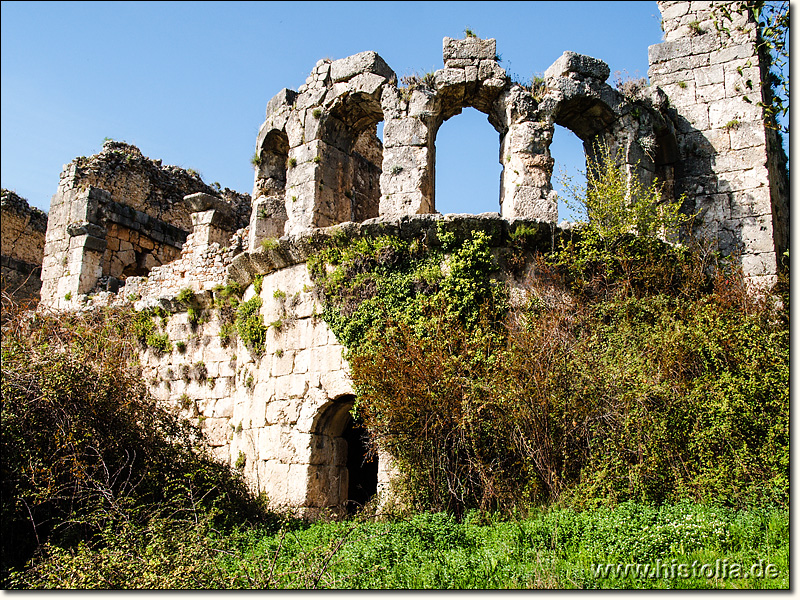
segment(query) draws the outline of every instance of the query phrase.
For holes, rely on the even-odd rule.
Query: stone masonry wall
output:
[[[42,270],[42,304],[54,308],[67,308],[81,296],[104,290],[115,291],[129,276],[144,276],[157,266],[173,262],[181,256],[181,248],[193,227],[192,214],[197,209],[185,198],[195,193],[203,193],[210,197],[224,196],[220,201],[225,207],[226,239],[249,221],[250,197],[228,190],[221,191],[206,185],[197,174],[144,157],[135,146],[117,142],[106,142],[101,153],[88,158],[80,157],[64,168],[57,192],[52,199]]]
[[[650,47],[650,87],[616,90],[608,86],[609,66],[597,59],[567,51],[546,70],[542,87],[537,90],[512,82],[497,62],[495,40],[444,38],[442,70],[398,82],[395,72],[373,51],[337,60],[320,60],[298,91],[284,89],[271,100],[256,142],[254,198],[208,187],[195,174],[145,158],[132,146],[109,141],[98,156],[77,159],[65,169],[51,207],[43,260],[42,304],[51,308],[86,309],[97,305],[134,303],[136,310],[158,306],[169,314],[163,326],[173,345],[169,352],[142,350],[142,363],[148,383],[159,398],[202,426],[217,458],[242,471],[253,489],[267,494],[272,505],[318,510],[339,507],[348,499],[347,430],[354,394],[342,348],[322,319],[305,262],[330,236],[395,235],[436,245],[438,223],[464,237],[476,229],[488,233],[498,256],[511,229],[522,223],[535,229],[542,249],[550,249],[558,237],[556,201],[551,182],[553,163],[549,148],[556,123],[576,133],[590,158],[600,142],[618,151],[630,177],[664,182],[664,202],[688,199],[684,208],[695,213],[698,232],[715,239],[724,252],[740,252],[745,271],[754,283],[767,286],[775,280],[780,253],[788,246],[788,187],[775,134],[764,129],[762,111],[744,97],[760,95],[761,69],[751,22],[736,19],[727,38],[713,30],[713,2],[661,2],[666,42]],[[500,214],[439,216],[435,208],[435,138],[441,123],[470,106],[484,112],[499,134],[499,155],[502,164]],[[265,351],[257,356],[230,335],[233,310],[219,307],[220,286],[239,283],[247,300],[260,294],[260,318],[268,327]],[[521,277],[505,274],[513,302],[526,300],[535,274],[529,270]],[[390,456],[378,456],[378,490],[383,494],[393,474]],[[176,299],[186,289],[194,291],[191,322],[187,304]],[[379,122],[384,121],[383,143],[376,134]],[[7,245],[4,204],[3,254]]]
[[[38,300],[41,286],[41,268],[47,223],[47,215],[39,209],[29,206],[28,202],[12,191],[3,189],[0,204],[2,216],[0,220],[0,238],[2,245],[0,256],[2,263],[2,289],[16,300]]]
[[[406,239],[424,239],[433,246],[437,244],[437,223],[442,222],[446,230],[464,238],[477,229],[487,233],[495,246],[501,246],[510,229],[522,223],[539,230],[539,241],[543,248],[551,248],[554,232],[548,224],[526,221],[511,225],[499,216],[489,214],[476,217],[427,215],[397,219],[376,217],[359,225],[351,223],[282,238],[277,245],[237,255],[228,269],[228,282],[237,282],[245,289],[244,302],[256,295],[255,278],[260,275],[261,318],[268,329],[264,353],[254,355],[238,340],[224,341],[220,336],[225,317],[222,309],[214,307],[215,289],[197,293],[195,304],[201,315],[200,323],[192,324],[183,305],[174,300],[175,292],[142,298],[136,306],[159,305],[170,314],[165,329],[174,347],[166,354],[149,349],[142,353],[143,374],[157,397],[188,418],[197,419],[207,435],[214,454],[222,461],[241,469],[253,490],[267,494],[273,507],[299,506],[311,511],[341,507],[348,498],[347,442],[342,436],[355,397],[342,346],[319,315],[322,311],[306,266],[306,258],[334,235],[359,236],[397,235]],[[393,472],[390,456],[378,456],[378,492],[386,497]],[[518,302],[526,302],[528,275],[506,278]]]
[[[775,282],[781,255],[788,247],[788,177],[783,167],[783,154],[776,132],[765,128],[763,109],[756,105],[762,98],[762,65],[756,46],[757,36],[755,24],[746,14],[733,13],[730,22],[713,8],[722,3],[693,1],[659,1],[666,41],[649,48],[651,85],[662,88],[670,100],[670,115],[676,124],[680,161],[676,178],[675,195],[686,194],[688,211],[697,214],[697,233],[715,240],[723,253],[740,253],[744,271],[753,282],[766,287]],[[727,28],[728,32],[718,30],[718,24]]]

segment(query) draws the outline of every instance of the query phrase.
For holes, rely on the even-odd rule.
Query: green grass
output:
[[[291,588],[400,589],[464,589],[709,588],[788,588],[788,511],[781,509],[732,510],[685,503],[658,508],[626,502],[615,508],[575,512],[566,508],[540,509],[523,518],[502,519],[486,513],[470,512],[461,523],[446,513],[423,513],[381,522],[360,517],[343,521],[321,521],[311,524],[286,518],[281,527],[241,529],[224,533],[209,527],[188,525],[177,538],[173,526],[158,525],[120,533],[93,548],[82,546],[69,552],[52,549],[49,557],[14,583],[48,587]],[[775,578],[708,578],[702,575],[702,565],[714,565],[718,559],[728,570],[737,563],[749,570],[753,564],[774,565]],[[598,576],[597,565],[657,565],[668,565],[660,578]],[[671,567],[678,577],[664,577]],[[691,577],[693,562],[698,576]],[[682,567],[690,577],[680,577]]]
[[[480,588],[788,588],[788,512],[779,509],[736,512],[685,503],[658,509],[628,502],[614,509],[599,509],[577,513],[567,509],[543,510],[521,520],[493,520],[475,511],[460,523],[445,513],[423,513],[395,522],[361,522],[353,521],[317,523],[305,529],[260,536],[253,530],[238,540],[238,553],[222,556],[220,567],[233,584],[244,584],[246,576],[268,567],[271,576],[261,583],[276,587],[475,589]],[[667,565],[685,563],[689,578],[618,578],[597,576],[593,565],[655,563]],[[692,578],[691,566],[694,561],[699,575],[704,564],[712,564],[727,559],[726,572],[734,562],[749,567],[761,559],[776,566],[778,578],[754,579],[709,579],[701,575]]]

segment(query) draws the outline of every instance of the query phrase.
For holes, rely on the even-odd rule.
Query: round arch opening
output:
[[[376,454],[370,447],[368,433],[361,423],[350,414],[355,398],[351,395],[346,395],[328,404],[321,410],[314,429],[315,436],[314,461],[311,484],[321,487],[313,494],[321,499],[324,506],[344,507],[349,513],[353,513],[363,506],[377,493],[379,464]]]
[[[500,183],[503,167],[499,159],[500,135],[488,120],[487,115],[471,107],[466,107],[463,111],[444,121],[437,129],[435,143],[435,179],[433,195],[433,203],[435,210],[443,214],[455,213],[478,214],[486,212],[500,212]]]

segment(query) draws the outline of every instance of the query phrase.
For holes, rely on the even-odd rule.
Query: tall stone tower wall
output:
[[[765,125],[763,108],[758,105],[768,93],[763,84],[767,65],[759,54],[756,24],[748,14],[734,11],[738,3],[697,1],[659,1],[666,41],[649,48],[651,86],[659,86],[666,94],[671,105],[668,113],[675,124],[680,157],[675,174],[675,194],[687,197],[687,209],[696,214],[696,233],[715,240],[723,254],[740,254],[744,271],[751,281],[767,286],[775,281],[782,255],[789,245],[788,182],[784,155],[778,134]],[[725,5],[731,12],[731,19],[724,17],[719,5]]]

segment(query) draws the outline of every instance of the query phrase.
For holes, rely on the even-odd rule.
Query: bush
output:
[[[2,329],[2,509],[3,520],[2,565],[4,582],[11,567],[19,568],[38,550],[65,556],[81,542],[97,550],[123,529],[147,529],[162,520],[178,527],[206,518],[212,527],[225,527],[259,517],[260,510],[243,485],[226,467],[206,456],[199,431],[160,406],[150,397],[139,371],[135,328],[145,320],[128,311],[118,309],[57,316],[17,312],[4,306]]]
[[[265,344],[267,327],[264,324],[260,312],[262,301],[259,296],[255,296],[248,301],[241,303],[238,309],[235,323],[239,338],[251,352],[258,354],[263,353]]]

